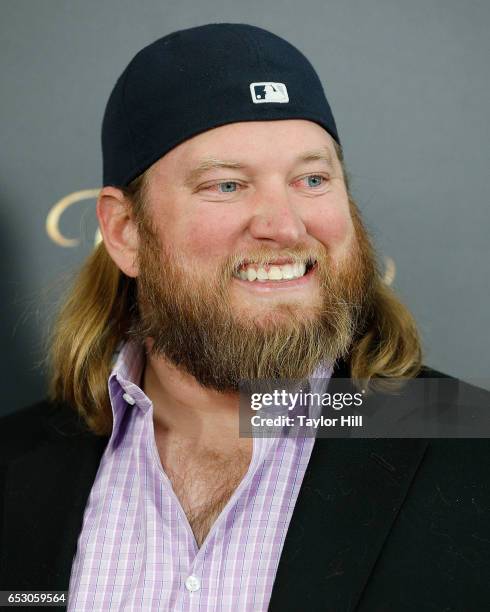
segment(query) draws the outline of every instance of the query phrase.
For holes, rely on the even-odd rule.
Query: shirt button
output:
[[[185,582],[186,587],[189,592],[193,592],[199,590],[201,584],[199,578],[193,575],[189,575],[191,576],[188,576]]]
[[[136,403],[133,397],[126,393],[124,393],[122,397],[128,404],[133,405]]]

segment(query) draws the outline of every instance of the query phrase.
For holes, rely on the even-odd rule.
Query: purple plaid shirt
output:
[[[109,379],[109,388],[114,420],[113,431],[103,456],[87,504],[70,579],[68,611],[150,610],[215,612],[219,610],[258,611],[267,610],[280,557],[288,527],[314,443],[314,438],[298,437],[254,438],[252,458],[247,473],[216,520],[202,545],[198,547],[186,516],[161,465],[154,437],[152,403],[139,386],[143,365],[143,354],[131,343],[123,346]],[[332,369],[318,368],[313,378],[329,378]]]

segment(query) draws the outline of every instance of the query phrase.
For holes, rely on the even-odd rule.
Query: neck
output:
[[[191,441],[198,447],[224,448],[223,446],[236,446],[239,441],[239,393],[224,393],[201,386],[192,375],[179,369],[163,357],[148,354],[143,377],[143,389],[153,403],[155,431],[166,437]]]

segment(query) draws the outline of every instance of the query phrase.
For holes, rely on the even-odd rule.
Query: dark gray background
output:
[[[45,394],[41,362],[45,354],[42,343],[49,315],[71,272],[91,250],[96,226],[93,199],[74,204],[62,217],[61,230],[69,237],[83,236],[81,245],[75,248],[58,247],[46,234],[45,223],[49,210],[61,198],[74,191],[99,187],[101,179],[100,126],[103,110],[113,84],[134,53],[153,40],[172,31],[213,21],[247,22],[270,29],[298,46],[311,60],[322,79],[338,125],[357,198],[380,252],[396,261],[395,287],[415,315],[423,335],[426,364],[466,380],[489,377],[489,228],[488,184],[490,83],[488,75],[490,7],[489,1],[423,0],[320,1],[248,0],[169,1],[6,0],[0,3],[1,148],[0,237],[2,245],[1,272],[1,368],[3,413],[13,411]]]

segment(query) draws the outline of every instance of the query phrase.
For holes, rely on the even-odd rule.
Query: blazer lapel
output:
[[[4,534],[1,555],[3,588],[13,589],[68,590],[71,568],[82,523],[85,506],[108,438],[96,436],[84,430],[81,421],[74,411],[68,408],[57,408],[47,418],[43,437],[36,448],[11,463],[6,474],[6,490],[4,512]]]
[[[272,593],[269,610],[280,612],[303,610],[329,612],[346,612],[354,610],[389,532],[427,447],[427,440],[411,439],[324,439],[318,438],[313,449],[286,537]],[[341,362],[332,376],[344,378],[349,376],[347,365]]]

